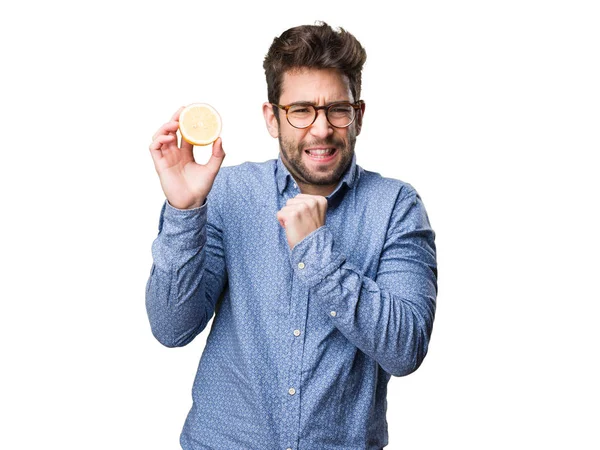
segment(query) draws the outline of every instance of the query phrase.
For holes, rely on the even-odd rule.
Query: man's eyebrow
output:
[[[289,104],[291,105],[304,105],[319,106],[315,103],[310,101],[299,100],[301,101],[296,101]],[[336,100],[329,102],[322,106],[326,106],[331,105],[337,103],[351,103],[350,100]]]

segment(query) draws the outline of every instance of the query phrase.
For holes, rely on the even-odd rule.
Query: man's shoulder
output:
[[[415,188],[409,183],[399,179],[383,176],[377,172],[363,171],[360,177],[360,184],[362,188],[362,195],[361,200],[373,211],[377,213],[383,212],[389,214],[389,222],[390,226],[397,226],[404,227],[406,221],[409,217],[408,212],[411,211],[410,220],[416,221],[418,217],[424,217],[423,223],[427,222],[427,216],[419,194]]]
[[[276,160],[269,160],[262,162],[245,162],[235,165],[221,167],[216,180],[220,180],[220,182],[231,182],[237,180],[243,181],[245,182],[259,179],[272,178],[273,176],[276,163]]]
[[[382,195],[398,197],[399,196],[403,197],[416,192],[413,186],[409,183],[399,179],[384,176],[377,172],[367,170],[359,166],[359,183],[360,189],[364,191],[367,195]]]

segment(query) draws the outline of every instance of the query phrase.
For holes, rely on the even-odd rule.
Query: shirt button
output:
[[[297,392],[296,391],[293,387],[288,390],[289,395],[293,395]]]
[[[337,314],[336,311],[331,311],[330,314],[332,317],[336,317]]]
[[[298,265],[299,270],[300,269],[304,269],[305,268],[305,264],[302,262],[301,261]]]
[[[294,336],[298,337],[301,334],[300,330],[297,329],[293,331]]]

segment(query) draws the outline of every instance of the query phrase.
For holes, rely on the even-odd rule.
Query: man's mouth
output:
[[[318,160],[323,159],[327,159],[334,155],[336,153],[336,149],[334,148],[311,148],[304,151],[313,159],[317,159]]]

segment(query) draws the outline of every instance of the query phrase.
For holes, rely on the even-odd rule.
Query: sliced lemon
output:
[[[190,144],[199,146],[208,145],[215,141],[219,137],[222,126],[221,118],[218,112],[210,105],[203,103],[193,103],[184,108],[179,117],[179,129],[183,138]]]

